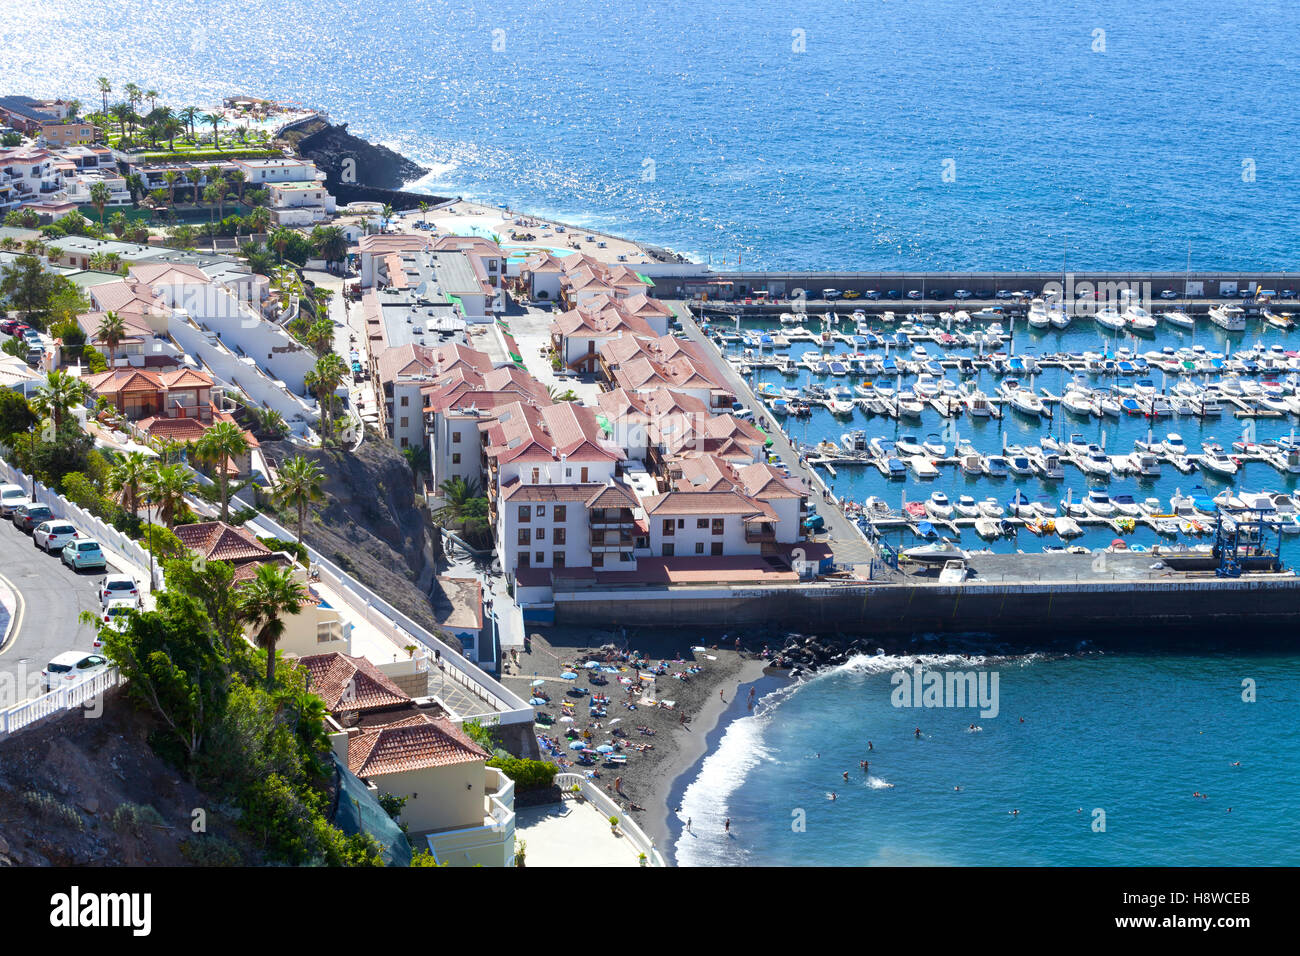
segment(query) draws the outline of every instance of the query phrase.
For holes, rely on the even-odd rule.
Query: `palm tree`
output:
[[[175,206],[175,186],[179,176],[176,170],[167,170],[163,175],[163,181],[167,184],[169,191],[169,205]]]
[[[281,263],[284,261],[284,249],[292,242],[294,235],[293,231],[286,227],[282,226],[277,226],[270,234],[268,238],[269,245],[276,249]]]
[[[141,451],[128,453],[109,474],[109,484],[112,491],[118,494],[122,507],[132,515],[136,515],[139,504],[141,491],[146,488],[153,469],[150,459]]]
[[[348,369],[343,360],[334,351],[320,357],[311,371],[307,374],[307,385],[315,394],[320,404],[322,434],[327,436],[331,433],[332,403],[331,398],[339,386],[347,379]]]
[[[395,212],[393,206],[390,204],[384,204],[381,215],[382,217],[382,225],[385,230],[389,223],[394,217]]]
[[[97,86],[101,94],[103,102],[103,111],[106,115],[108,111],[107,97],[112,88],[108,78],[100,76],[97,81]]]
[[[278,504],[297,509],[297,542],[302,543],[304,526],[308,510],[313,503],[324,500],[322,485],[324,474],[316,462],[302,456],[295,456],[283,464],[279,471],[273,495]]]
[[[91,203],[96,209],[99,215],[101,228],[104,224],[104,212],[107,205],[111,199],[111,192],[108,186],[103,181],[93,183],[89,193]]]
[[[194,106],[189,106],[179,111],[178,116],[188,127],[191,141],[196,142],[195,133],[195,121],[203,113],[200,109]]]
[[[255,234],[265,232],[270,223],[272,218],[270,210],[263,206],[258,206],[253,208],[245,219],[247,225],[251,232]]]
[[[193,188],[193,192],[192,201],[197,205],[200,201],[200,195],[199,184],[203,177],[203,171],[196,167],[192,167],[185,171],[185,177],[191,184]]]
[[[132,120],[134,113],[129,103],[121,102],[114,105],[106,112],[119,122],[120,135],[124,140],[127,135],[126,125],[128,121]]]
[[[38,389],[31,403],[33,408],[37,413],[52,419],[56,433],[60,430],[66,417],[77,407],[84,404],[89,391],[87,386],[83,381],[59,370],[48,373],[45,381]]]
[[[105,344],[109,351],[109,362],[110,366],[114,363],[116,348],[126,336],[124,321],[115,311],[107,311],[101,320],[96,332],[97,338]]]
[[[239,588],[238,603],[241,619],[257,629],[254,639],[256,645],[267,651],[267,666],[266,679],[269,686],[274,680],[276,647],[285,629],[284,616],[299,614],[306,593],[302,585],[295,579],[291,568],[269,563],[263,563],[258,566],[253,578]]]
[[[236,187],[237,191],[238,200],[241,204],[243,200],[243,194],[246,183],[246,175],[240,170],[233,170],[228,175],[229,181]]]
[[[441,524],[452,524],[460,521],[469,516],[469,502],[482,496],[477,481],[468,481],[458,476],[442,481],[438,490],[445,504],[432,513],[432,517]]]
[[[195,451],[200,460],[208,463],[216,468],[221,500],[221,519],[225,522],[229,518],[228,497],[229,472],[226,463],[244,454],[248,448],[246,436],[238,426],[229,421],[222,421],[211,426],[195,444]]]
[[[210,222],[214,222],[217,207],[217,203],[221,195],[220,189],[217,183],[212,183],[203,190],[203,199],[210,205]]]
[[[157,511],[159,520],[170,529],[185,503],[185,498],[196,490],[197,484],[187,469],[178,463],[157,466],[146,480],[148,493]]]
[[[157,91],[152,89],[148,89],[143,94],[143,98],[150,100],[151,110],[152,111],[156,109],[156,101],[159,95]]]
[[[421,221],[427,225],[427,213],[430,208],[428,202],[422,201],[417,205],[421,213]]]
[[[311,241],[313,247],[327,263],[339,262],[343,260],[347,253],[348,241],[342,229],[337,226],[319,226],[312,230]]]
[[[201,116],[201,121],[206,124],[211,124],[214,132],[214,149],[220,150],[219,139],[219,132],[218,127],[226,121],[220,113],[212,113]]]
[[[303,337],[305,342],[318,356],[322,356],[332,351],[335,333],[332,321],[327,318],[319,318],[307,329]]]

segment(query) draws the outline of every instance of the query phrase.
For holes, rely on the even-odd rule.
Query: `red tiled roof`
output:
[[[174,530],[184,546],[208,560],[219,560],[237,563],[268,558],[274,553],[247,531],[220,521],[212,521],[188,525],[177,526]]]
[[[362,778],[407,771],[484,761],[492,755],[476,744],[458,728],[445,719],[419,714],[376,729],[351,736],[348,741],[348,763],[350,771]]]
[[[364,657],[354,657],[338,653],[304,656],[299,662],[308,669],[310,690],[322,698],[330,712],[342,711],[365,712],[402,706],[411,703],[411,698],[385,674]]]

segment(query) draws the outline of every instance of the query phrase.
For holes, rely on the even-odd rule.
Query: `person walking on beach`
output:
[[[621,776],[617,776],[615,782],[615,791],[621,796],[625,795],[623,794],[622,781]]]
[[[724,832],[729,833],[730,825],[730,819],[731,818],[727,817],[724,823]]]
[[[686,828],[687,832],[691,832],[692,818],[688,817],[686,824]]]
[[[725,703],[725,698],[723,694],[723,692],[720,688],[719,692],[719,696],[721,701]]]

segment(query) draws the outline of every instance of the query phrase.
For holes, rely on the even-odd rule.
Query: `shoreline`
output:
[[[755,695],[756,706],[773,693],[792,684],[788,671],[780,670],[760,661],[764,665],[752,679],[743,681],[736,686],[731,700],[725,706],[718,702],[712,725],[696,739],[701,744],[691,761],[687,762],[688,748],[681,748],[676,774],[670,779],[665,778],[663,790],[663,818],[655,821],[659,829],[650,833],[665,860],[672,867],[678,866],[675,849],[684,829],[675,809],[680,806],[685,792],[699,777],[705,762],[715,751],[734,721],[753,714],[741,697],[747,697],[747,689],[770,681],[771,686]]]
[[[692,718],[690,728],[674,731],[672,756],[661,766],[647,806],[654,808],[655,816],[642,822],[643,828],[669,864],[676,865],[673,847],[681,831],[681,825],[675,816],[675,810],[685,789],[698,775],[700,767],[734,720],[749,713],[742,698],[747,687],[760,681],[769,671],[769,663],[759,658],[743,659],[739,671],[719,681],[714,689],[731,690],[725,703],[716,697],[709,697]]]

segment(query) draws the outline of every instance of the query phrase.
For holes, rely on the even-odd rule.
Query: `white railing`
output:
[[[0,711],[0,739],[46,718],[83,705],[93,698],[118,685],[121,681],[118,669],[113,667],[76,684],[58,688],[39,697]]]
[[[575,784],[579,786],[581,794],[606,816],[617,816],[619,820],[618,826],[637,851],[646,855],[648,866],[663,867],[666,863],[652,841],[616,802],[580,774],[570,773],[558,773],[554,779],[562,792],[567,791]]]
[[[33,482],[29,476],[0,458],[0,475],[7,481],[25,488],[33,488],[33,501],[49,506],[54,516],[70,521],[82,532],[97,540],[106,548],[123,557],[146,575],[151,562],[149,553],[137,542],[39,482]],[[152,589],[160,589],[163,584],[162,568],[155,565]]]
[[[442,674],[475,696],[486,701],[495,709],[475,714],[457,714],[464,719],[490,718],[503,724],[533,723],[534,711],[528,703],[506,688],[451,646],[398,610],[308,545],[308,558],[324,584],[335,591],[352,614],[371,625],[401,648],[413,643],[437,652]],[[295,541],[297,536],[264,513],[245,524],[261,531],[264,536],[272,536],[284,541]]]

